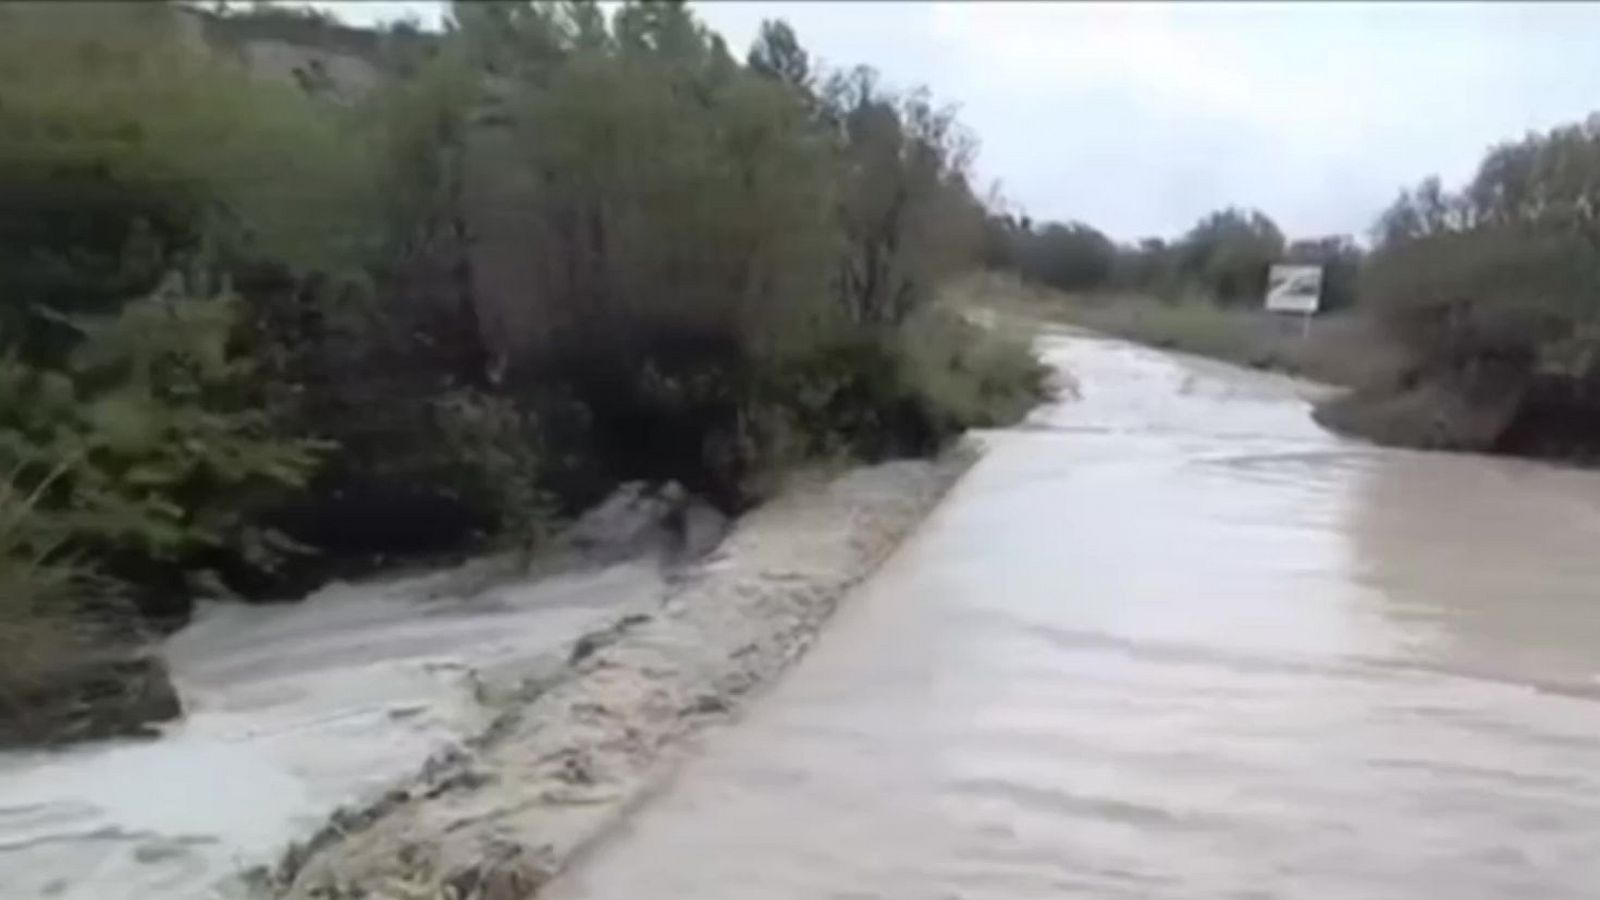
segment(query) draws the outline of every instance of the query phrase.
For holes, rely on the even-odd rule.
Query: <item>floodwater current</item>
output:
[[[478,699],[481,687],[561,658],[574,638],[633,609],[658,603],[660,576],[653,565],[630,564],[499,586],[464,598],[452,571],[328,587],[294,605],[210,604],[161,648],[185,704],[185,717],[165,727],[160,739],[104,741],[64,749],[0,752],[0,900],[209,900],[246,895],[241,873],[274,862],[291,842],[309,837],[341,806],[366,804],[415,774],[431,755],[448,752],[487,726],[491,712]]]
[[[662,793],[546,890],[550,900],[786,900],[1098,898],[1451,898],[1596,898],[1600,884],[1600,474],[1508,459],[1383,449],[1325,434],[1307,416],[1311,385],[1087,336],[1045,336],[1045,353],[1077,386],[1018,428],[984,434],[989,451],[917,533],[839,613],[810,655],[735,724],[707,735]]]

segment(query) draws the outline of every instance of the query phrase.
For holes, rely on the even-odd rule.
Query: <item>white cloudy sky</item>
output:
[[[787,18],[808,48],[832,65],[871,63],[894,85],[928,84],[940,98],[960,104],[963,119],[981,138],[980,175],[1037,218],[1084,219],[1118,238],[1178,233],[1210,209],[1230,204],[1260,207],[1293,235],[1363,231],[1400,188],[1436,171],[1449,182],[1465,179],[1488,144],[1580,118],[1600,107],[1600,6],[1581,4],[1204,4],[748,2],[702,2],[693,7],[736,48],[746,47],[764,17]],[[412,11],[432,22],[441,13],[438,3],[397,1],[353,4],[320,3],[362,22]]]

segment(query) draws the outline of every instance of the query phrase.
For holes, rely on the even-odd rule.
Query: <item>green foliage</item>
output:
[[[500,76],[490,116],[506,124],[503,140],[477,139],[479,165],[497,172],[497,190],[472,217],[517,223],[514,245],[526,273],[496,320],[526,324],[495,338],[509,358],[513,390],[552,382],[571,385],[590,417],[594,450],[615,477],[675,477],[735,507],[748,501],[747,475],[795,454],[921,452],[944,427],[905,385],[897,329],[928,303],[939,280],[971,259],[982,211],[965,186],[971,143],[949,110],[936,107],[926,94],[884,91],[870,70],[820,74],[786,24],[768,23],[745,68],[680,4],[628,3],[607,20],[590,4],[459,6],[458,33],[480,63]]]
[[[526,548],[541,537],[554,516],[552,500],[543,484],[542,434],[534,417],[508,398],[467,390],[457,390],[433,399],[431,412],[443,437],[441,448],[443,457],[456,469],[446,479],[477,508],[492,511],[494,532]]]
[[[349,261],[362,248],[374,198],[365,148],[339,116],[317,107],[292,87],[259,82],[185,35],[178,11],[166,5],[86,4],[12,4],[0,13],[0,243],[0,293],[8,299],[8,326],[15,335],[22,305],[41,304],[63,311],[103,311],[128,296],[148,291],[167,268],[199,253],[275,258],[309,266]]]
[[[1001,427],[1018,421],[1044,397],[1049,369],[1033,354],[1029,338],[973,324],[947,309],[931,308],[919,312],[903,325],[896,338],[903,380],[916,392],[941,430],[947,434],[974,427]]]
[[[835,250],[829,228],[831,192],[826,146],[809,133],[805,111],[783,87],[739,71],[682,9],[626,6],[618,11],[613,38],[597,49],[566,45],[568,56],[541,81],[524,82],[511,102],[518,159],[506,161],[529,214],[526,244],[543,265],[539,284],[530,286],[554,319],[580,338],[585,353],[632,367],[652,351],[657,336],[679,335],[723,339],[750,349],[782,340],[821,314],[817,306],[826,296],[827,263]]]
[[[1075,291],[1096,289],[1104,285],[1112,274],[1116,253],[1113,243],[1102,233],[1083,223],[1047,223],[1042,229],[1034,230],[1025,222],[1010,228],[1004,238],[1010,244],[1007,253],[1016,269],[1023,277],[1060,290]]]
[[[1455,194],[1442,190],[1437,178],[1428,179],[1385,211],[1374,230],[1378,244],[1363,286],[1363,301],[1419,352],[1423,365],[1459,368],[1481,357],[1516,358],[1526,367],[1578,379],[1591,378],[1600,348],[1600,307],[1596,263],[1600,261],[1600,120],[1593,119],[1496,147],[1485,158],[1472,182]]]
[[[1221,303],[1257,303],[1265,293],[1268,268],[1283,257],[1285,238],[1274,222],[1259,211],[1244,211],[1231,208],[1210,214],[1203,219],[1180,240],[1176,248],[1179,273]]]
[[[990,268],[1011,269],[1033,282],[1059,290],[1079,292],[1113,289],[1174,299],[1198,293],[1215,302],[1233,305],[1256,304],[1263,298],[1269,266],[1286,258],[1328,266],[1325,275],[1334,306],[1350,304],[1359,253],[1348,239],[1336,237],[1297,242],[1286,255],[1283,233],[1260,211],[1246,212],[1230,208],[1207,215],[1176,242],[1148,238],[1132,246],[1117,247],[1103,234],[1083,223],[1048,223],[1038,228],[1025,217],[991,216],[987,225],[985,258]]]
[[[978,260],[983,238],[984,210],[969,189],[970,165],[977,141],[961,126],[952,107],[936,106],[925,89],[899,95],[883,88],[877,73],[866,66],[829,75],[817,96],[820,120],[830,133],[840,155],[836,169],[839,225],[846,245],[833,291],[850,322],[872,327],[897,324],[932,299],[940,280],[962,272]]]
[[[281,564],[297,542],[314,545],[328,566],[456,549],[496,537],[528,545],[554,518],[626,477],[678,478],[736,508],[751,499],[751,475],[812,455],[925,453],[958,428],[1012,419],[1038,395],[1040,371],[1027,351],[929,308],[938,283],[974,258],[983,212],[968,186],[973,139],[924,92],[887,91],[869,69],[825,72],[784,23],[768,23],[744,65],[682,3],[569,3],[456,3],[447,34],[370,36],[313,14],[261,5],[204,14],[166,4],[16,4],[0,7],[0,297],[0,393],[20,400],[0,409],[0,463],[10,495],[37,494],[24,521],[28,552],[0,548],[1,578],[33,578],[69,560],[157,594],[213,571],[228,585]],[[359,56],[387,78],[359,101],[263,72],[249,42],[263,39]],[[176,271],[230,287],[195,297],[177,287]]]
[[[1044,396],[1046,368],[1033,354],[1027,340],[971,324],[950,310],[932,306],[918,312],[892,332],[876,335],[859,333],[840,341],[819,345],[774,367],[754,396],[759,407],[754,417],[782,423],[781,437],[791,442],[799,440],[803,456],[850,455],[872,459],[929,453],[953,435],[967,428],[1000,426],[1016,422]]]
[[[377,91],[366,109],[376,164],[373,177],[382,200],[382,232],[386,237],[384,259],[405,262],[425,255],[450,238],[463,175],[463,146],[469,122],[483,95],[478,78],[463,50],[453,44],[418,67],[410,77],[395,80]]]
[[[90,581],[84,572],[65,559],[60,551],[61,531],[39,511],[39,499],[62,470],[58,469],[46,476],[34,490],[24,494],[12,476],[0,480],[0,711],[13,710],[21,704],[21,695],[46,673],[50,666],[73,651],[74,635],[71,619]]]
[[[762,23],[758,37],[747,57],[747,65],[753,73],[781,82],[798,91],[807,91],[812,87],[814,67],[809,55],[800,44],[794,30],[783,20],[767,20]]]
[[[1374,315],[1414,350],[1422,367],[1458,370],[1488,356],[1513,361],[1527,370],[1549,368],[1580,378],[1591,369],[1596,351],[1593,297],[1598,249],[1576,234],[1560,230],[1488,227],[1430,235],[1378,250],[1364,274],[1362,298]]]
[[[42,491],[38,502],[61,531],[61,543],[77,553],[177,566],[206,550],[227,550],[253,566],[270,568],[287,546],[271,532],[257,527],[250,514],[304,483],[316,462],[316,444],[278,437],[274,420],[254,397],[254,363],[233,346],[239,302],[229,297],[195,298],[167,289],[126,305],[116,315],[66,320],[81,336],[62,369],[34,368],[12,358],[0,368],[0,393],[33,401],[8,405],[0,414],[0,467],[11,474],[13,491]]]

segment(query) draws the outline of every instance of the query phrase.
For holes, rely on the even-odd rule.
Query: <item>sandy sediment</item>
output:
[[[934,461],[899,461],[808,480],[745,517],[716,553],[686,571],[656,610],[627,616],[575,642],[564,666],[487,689],[505,709],[492,728],[462,751],[431,762],[414,781],[365,809],[343,812],[314,838],[292,850],[260,887],[274,896],[300,898],[378,897],[507,900],[532,895],[577,853],[625,815],[667,771],[684,736],[732,714],[750,693],[771,680],[807,649],[819,628],[850,588],[873,571],[971,463],[976,450],[970,442]]]

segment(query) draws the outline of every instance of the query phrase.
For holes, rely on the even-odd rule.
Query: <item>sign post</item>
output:
[[[1302,315],[1301,337],[1303,342],[1309,336],[1312,318],[1319,308],[1323,271],[1323,267],[1319,265],[1287,264],[1273,264],[1269,271],[1268,288],[1265,300],[1265,309],[1269,312]]]

